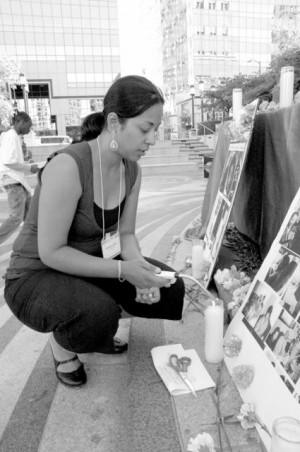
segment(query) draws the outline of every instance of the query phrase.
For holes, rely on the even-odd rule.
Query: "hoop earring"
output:
[[[117,151],[119,147],[117,142],[116,139],[116,132],[114,129],[111,134],[112,135],[112,139],[110,143],[110,148],[113,152]]]

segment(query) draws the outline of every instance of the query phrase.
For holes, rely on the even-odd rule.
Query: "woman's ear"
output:
[[[120,123],[117,114],[113,112],[112,112],[108,114],[107,119],[107,128],[109,133],[116,132],[119,130],[120,126]]]

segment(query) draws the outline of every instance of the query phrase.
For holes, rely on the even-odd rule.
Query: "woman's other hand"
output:
[[[160,289],[156,287],[152,287],[149,289],[142,289],[136,288],[136,301],[141,303],[150,304],[156,303],[160,301]]]
[[[140,259],[136,259],[127,261],[122,261],[122,268],[121,277],[125,278],[128,281],[136,287],[140,289],[145,289],[165,287],[170,287],[170,281],[166,279],[155,275],[160,273],[161,269],[149,263],[141,257]]]

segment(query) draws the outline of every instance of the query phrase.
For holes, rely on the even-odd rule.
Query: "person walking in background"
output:
[[[137,162],[155,142],[155,134],[162,120],[164,100],[160,91],[146,78],[138,76],[121,77],[111,85],[104,99],[104,109],[98,119],[99,134],[96,139],[75,143],[52,154],[39,174],[39,182],[35,190],[30,210],[22,229],[14,244],[5,284],[5,298],[8,305],[17,318],[29,327],[40,332],[51,332],[50,343],[58,379],[67,386],[78,386],[84,384],[87,378],[83,365],[79,360],[77,353],[123,353],[127,348],[127,344],[117,339],[116,334],[122,307],[128,313],[137,317],[181,320],[184,297],[184,284],[181,278],[176,278],[174,282],[158,276],[161,270],[173,270],[166,265],[142,255],[135,233],[136,214],[141,183],[141,169]]]
[[[24,135],[20,136],[22,145],[22,149],[24,158],[24,161],[30,163],[34,163],[34,162],[32,158],[32,152],[28,149],[24,139]]]
[[[31,198],[31,189],[25,179],[25,175],[36,173],[39,169],[36,164],[26,163],[25,164],[21,137],[30,131],[32,124],[30,116],[24,112],[18,112],[13,119],[13,127],[6,132],[1,133],[0,154],[0,177],[1,185],[7,193],[9,216],[0,226],[0,243],[6,241],[24,220],[27,214]]]

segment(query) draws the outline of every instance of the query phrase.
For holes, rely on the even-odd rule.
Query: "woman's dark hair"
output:
[[[107,116],[112,112],[116,113],[121,123],[129,118],[135,117],[141,114],[152,106],[158,103],[164,104],[164,99],[161,91],[150,81],[146,78],[141,76],[131,75],[119,78],[112,84],[104,98],[103,105],[103,112],[98,112],[88,115],[84,120],[81,127],[82,141],[87,141],[96,138],[101,132],[106,122]]]
[[[81,128],[81,141],[88,141],[97,138],[99,134],[100,134],[103,127],[103,113],[101,112],[94,112],[85,117],[82,123]]]
[[[164,104],[164,99],[160,90],[150,81],[144,77],[131,75],[133,76],[128,76],[122,77],[115,81],[108,91],[104,99],[104,107],[103,112],[105,121],[109,113],[114,112],[117,114],[120,120],[136,117],[152,106],[158,103]]]

